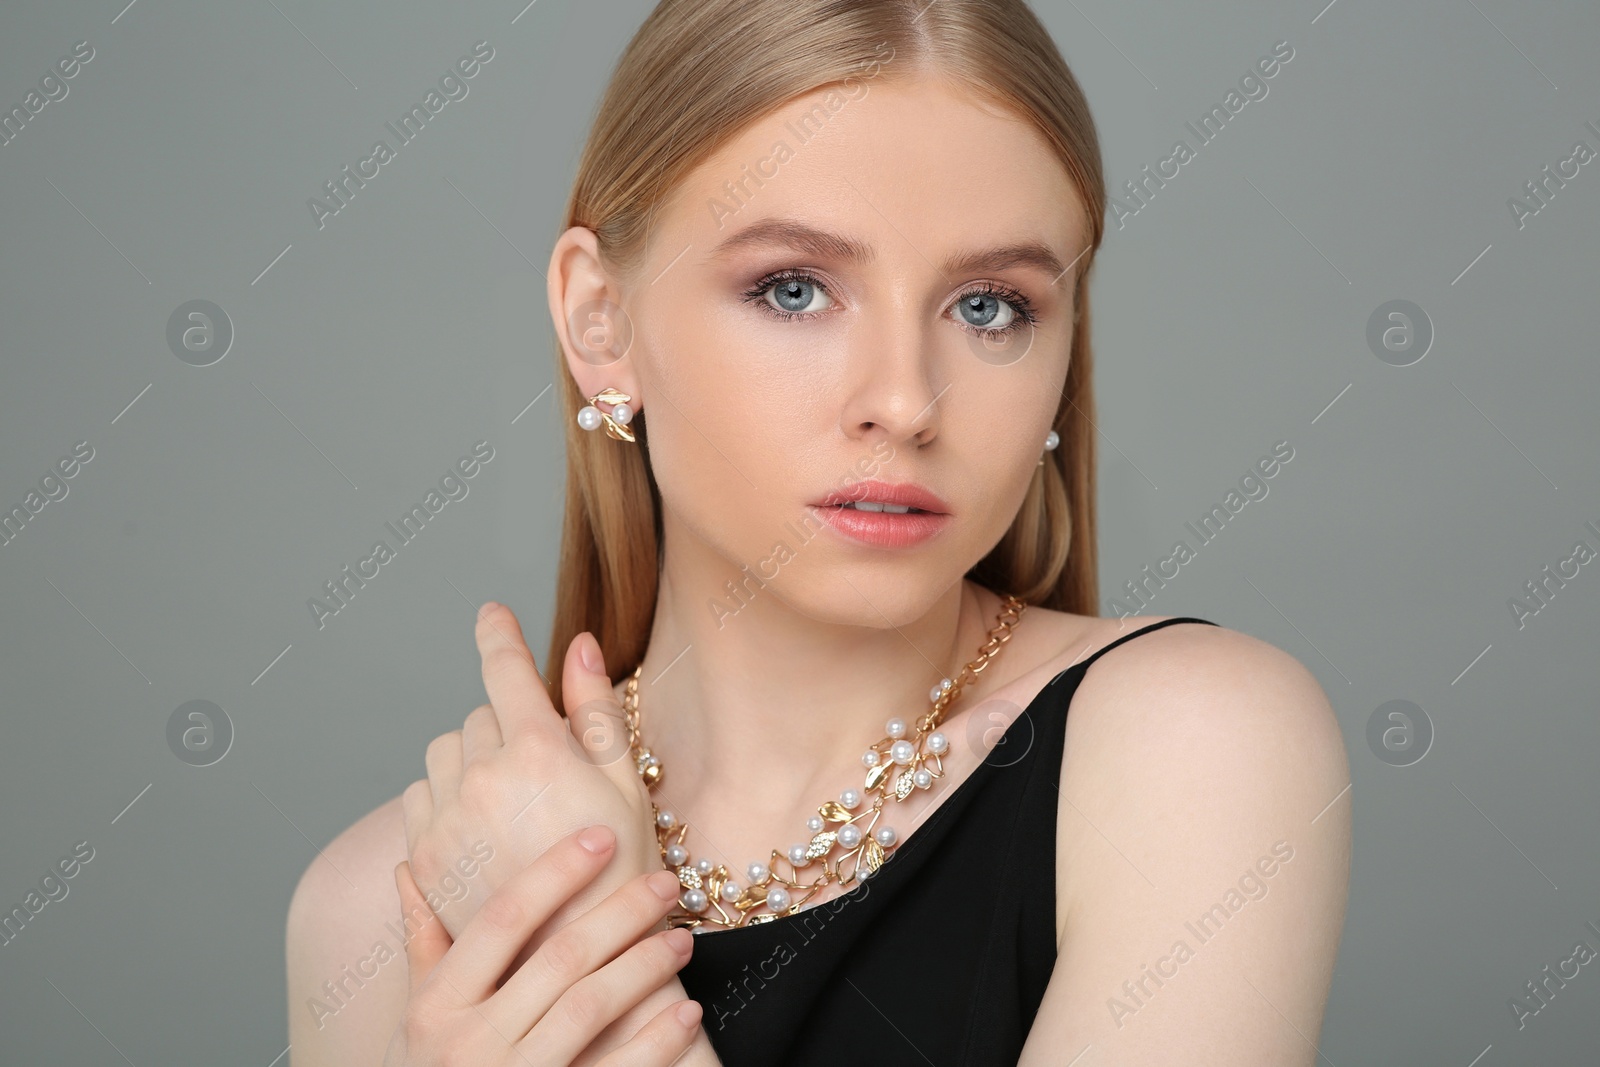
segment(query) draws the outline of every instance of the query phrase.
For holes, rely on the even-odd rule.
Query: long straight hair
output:
[[[1079,257],[1070,366],[1054,422],[1061,446],[1046,454],[1008,531],[966,577],[990,589],[1049,609],[1096,615],[1095,436],[1087,278],[1104,232],[1105,189],[1097,135],[1085,98],[1044,27],[1022,0],[787,0],[778,4],[743,0],[662,0],[641,26],[618,61],[580,159],[562,230],[578,225],[595,231],[602,261],[625,277],[637,273],[645,256],[652,213],[686,175],[747,125],[797,97],[829,86],[857,84],[865,72],[883,79],[935,70],[1033,124],[1059,156],[1086,210],[1090,241]],[[566,647],[585,629],[596,636],[613,679],[631,673],[643,658],[654,616],[661,562],[661,499],[650,466],[644,414],[633,421],[636,446],[577,428],[574,415],[586,402],[567,366],[559,339],[554,349],[567,459],[565,514],[547,673],[557,709]]]

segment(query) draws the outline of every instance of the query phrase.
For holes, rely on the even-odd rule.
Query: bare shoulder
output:
[[[378,1062],[403,1012],[408,985],[400,923],[401,907],[394,881],[394,867],[408,856],[401,803],[398,796],[368,813],[328,844],[303,872],[292,898],[287,919],[288,1012],[292,1067]]]
[[[1297,780],[1320,768],[1344,785],[1349,779],[1341,731],[1329,700],[1313,674],[1295,657],[1266,641],[1217,625],[1178,623],[1139,633],[1172,616],[1137,616],[1122,620],[1102,619],[1083,640],[1090,651],[1105,648],[1125,636],[1139,634],[1098,659],[1085,673],[1070,707],[1069,743],[1080,748],[1093,747],[1097,762],[1118,761],[1126,769],[1148,761],[1152,770],[1178,757],[1204,761],[1215,773],[1246,766],[1262,770],[1293,764]]]
[[[1327,696],[1311,672],[1293,656],[1265,641],[1218,626],[1172,623],[1108,651],[1085,671],[1070,705],[1063,755],[1057,841],[1058,964],[1021,1063],[1041,1062],[1052,1046],[1111,1045],[1118,1063],[1165,1064],[1178,1049],[1195,1050],[1197,1034],[1207,1034],[1204,1057],[1184,1062],[1312,1064],[1320,1024],[1342,928],[1349,866],[1349,770],[1342,734]],[[1169,617],[1098,620],[1085,635],[1089,653]]]

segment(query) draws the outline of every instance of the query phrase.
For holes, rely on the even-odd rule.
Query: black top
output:
[[[876,873],[836,898],[770,922],[731,929],[710,928],[695,937],[691,959],[678,973],[684,988],[704,1009],[702,1024],[725,1067],[878,1064],[1016,1064],[1056,962],[1055,898],[1056,820],[1067,708],[1086,670],[1100,655],[1139,635],[1180,622],[1216,625],[1202,618],[1169,618],[1123,636],[1055,676],[1009,726],[986,758],[894,849]],[[893,804],[883,810],[892,826]]]

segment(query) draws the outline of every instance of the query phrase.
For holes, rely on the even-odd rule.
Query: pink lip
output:
[[[848,492],[831,492],[822,501],[813,504],[833,529],[854,540],[882,547],[906,547],[924,542],[946,528],[952,520],[945,502],[930,491],[913,483],[892,483],[867,481],[854,484]],[[837,506],[845,502],[867,500],[919,508],[921,513],[895,513],[862,511]]]
[[[865,500],[914,507],[926,512],[941,514],[947,514],[950,506],[929,490],[915,483],[890,483],[874,480],[855,482],[848,492],[831,491],[823,500],[813,502],[813,506],[830,507],[849,501]]]

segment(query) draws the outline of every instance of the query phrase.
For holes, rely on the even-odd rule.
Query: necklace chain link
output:
[[[877,872],[898,840],[893,828],[876,826],[887,800],[902,802],[917,789],[926,789],[945,776],[943,757],[949,750],[949,739],[936,729],[965,686],[974,682],[1011,637],[1028,605],[1008,594],[979,653],[952,678],[944,678],[930,692],[930,708],[910,727],[900,719],[889,720],[885,735],[862,753],[866,774],[861,789],[845,789],[837,801],[824,802],[808,820],[809,841],[792,846],[788,854],[773,848],[768,863],[751,863],[742,887],[725,865],[692,861],[683,843],[689,824],[650,801],[663,865],[676,873],[683,888],[678,907],[666,917],[667,926],[730,928],[766,922],[795,913],[828,884],[851,885]],[[629,677],[622,702],[626,732],[635,767],[650,792],[662,783],[666,768],[641,740],[638,692],[642,663]],[[803,883],[800,870],[821,859],[821,875]],[[791,872],[786,878],[778,867],[785,863]]]

